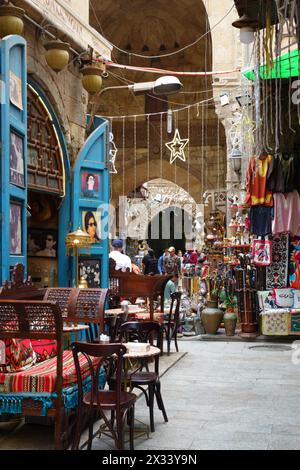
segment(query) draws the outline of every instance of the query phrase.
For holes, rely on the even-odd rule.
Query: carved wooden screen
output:
[[[28,160],[27,168],[28,180],[28,188],[42,190],[60,195],[64,195],[64,173],[61,155],[61,150],[52,119],[39,95],[33,91],[31,87],[28,87]]]

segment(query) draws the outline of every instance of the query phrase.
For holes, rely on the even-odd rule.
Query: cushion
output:
[[[273,289],[276,301],[276,305],[280,308],[292,308],[294,304],[294,294],[293,289],[289,288],[285,288],[287,289]]]
[[[260,291],[259,290],[258,295],[260,310],[263,311],[264,311],[276,308],[275,297],[272,291]]]
[[[5,373],[22,371],[27,369],[33,366],[36,362],[36,355],[32,347],[31,339],[1,339],[1,350],[3,351],[5,345],[5,358],[3,353],[1,358],[0,371]]]
[[[57,355],[57,342],[54,340],[50,340],[44,339],[46,340],[31,340],[32,345],[33,349],[36,354],[36,362],[39,363],[54,357]]]
[[[296,290],[295,288],[294,293],[294,301],[293,308],[296,309],[300,309],[300,290]]]
[[[10,373],[6,374],[0,373],[0,393],[6,393],[35,392],[42,393],[47,392],[51,393],[55,391],[56,377],[56,370],[57,358],[55,357],[47,360],[35,365],[28,370],[12,374]],[[72,351],[63,351],[63,388],[75,385],[77,383],[75,366],[73,358]],[[79,354],[79,361],[82,373],[83,380],[89,376],[89,368],[87,360],[84,355]],[[96,365],[100,359],[94,358],[93,364]]]

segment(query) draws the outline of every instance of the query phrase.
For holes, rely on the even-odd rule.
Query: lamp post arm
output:
[[[124,85],[120,86],[113,86],[104,88],[99,91],[95,96],[94,103],[93,101],[90,117],[90,121],[87,127],[87,133],[89,133],[93,124],[95,115],[96,113],[97,105],[98,107],[100,97],[106,92],[112,90],[125,89],[129,89],[129,86],[127,85]]]

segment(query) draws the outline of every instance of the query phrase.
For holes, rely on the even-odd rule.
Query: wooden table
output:
[[[81,324],[77,325],[63,326],[63,334],[67,334],[71,333],[75,332],[73,333],[84,331],[89,329],[89,325],[82,325]]]

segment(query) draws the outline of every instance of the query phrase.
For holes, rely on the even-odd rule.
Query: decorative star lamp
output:
[[[66,237],[66,256],[72,256],[76,255],[76,287],[80,286],[79,285],[78,278],[79,277],[78,272],[78,260],[79,250],[82,248],[89,248],[92,242],[90,236],[85,232],[83,232],[80,227],[74,232],[69,233]]]
[[[180,134],[178,129],[176,129],[175,132],[174,137],[172,141],[165,144],[168,149],[169,149],[171,153],[170,164],[171,164],[178,158],[182,160],[184,163],[186,160],[184,150],[189,141],[189,139],[181,139]]]

